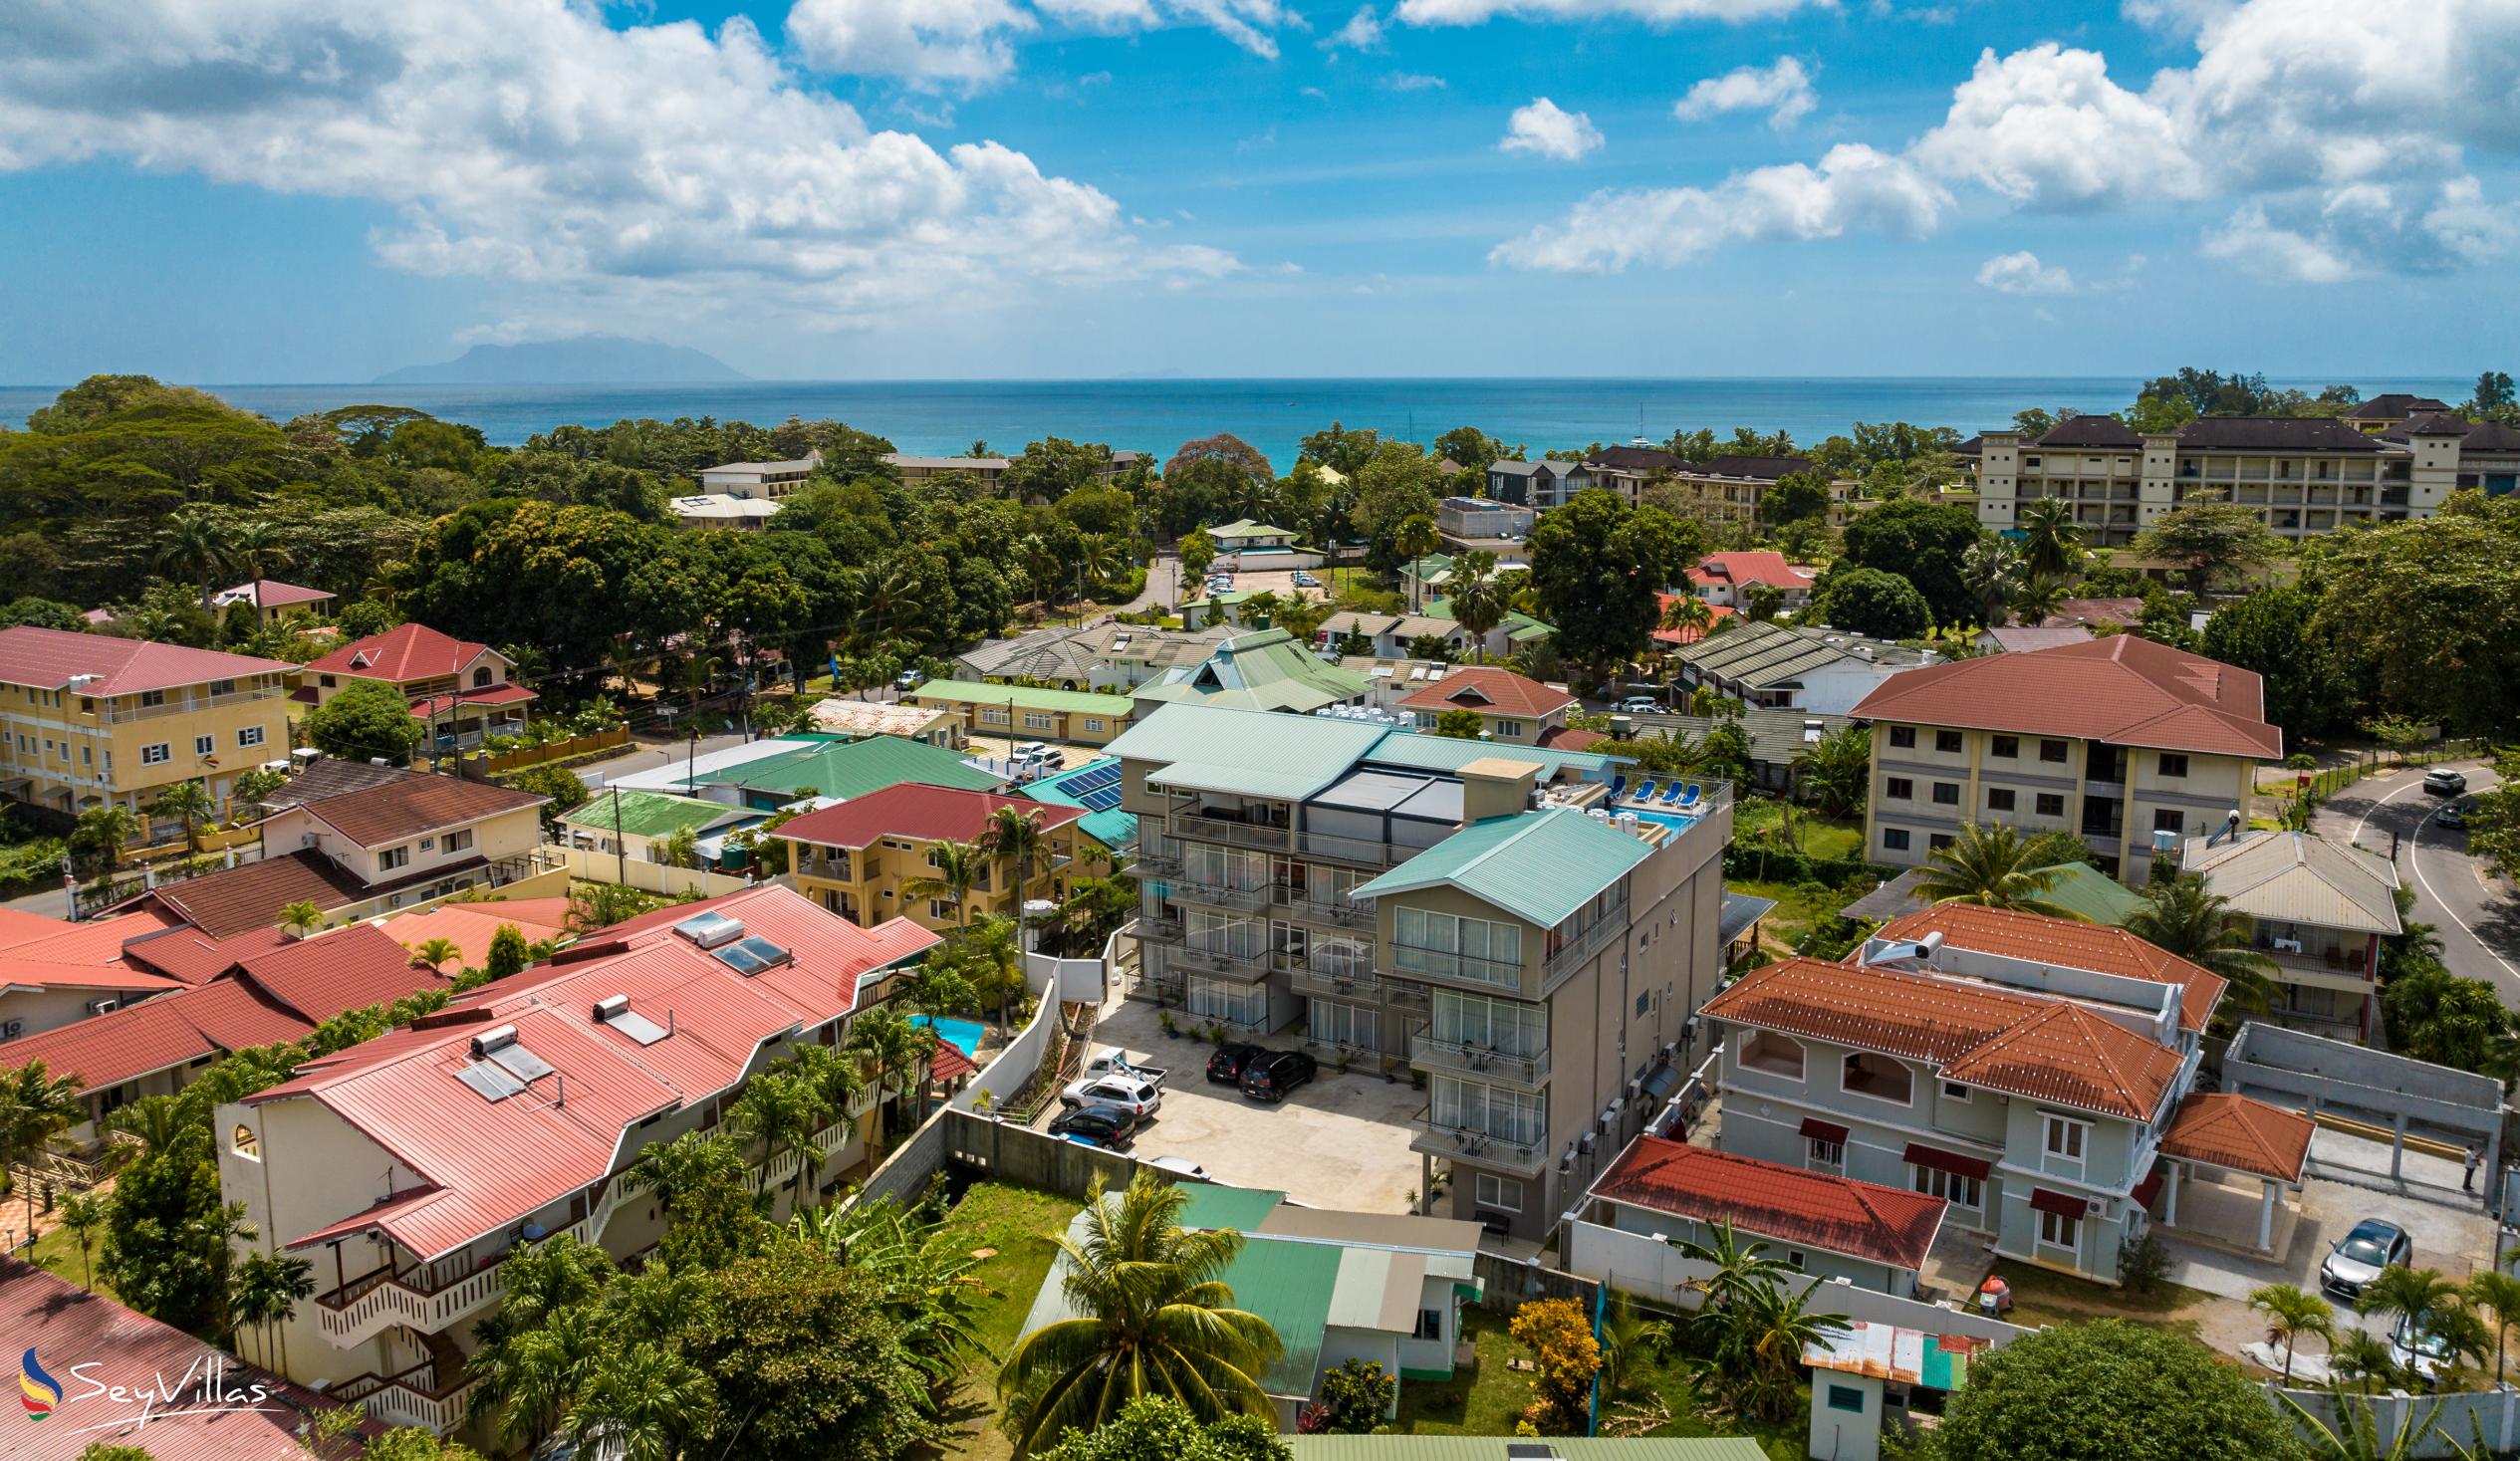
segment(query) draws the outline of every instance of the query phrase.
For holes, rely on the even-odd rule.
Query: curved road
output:
[[[2492,981],[2511,1005],[2520,1006],[2520,890],[2493,874],[2488,864],[2467,854],[2465,832],[2439,827],[2436,816],[2448,800],[2422,791],[2422,768],[2365,779],[2333,797],[2317,812],[2313,829],[2322,835],[2353,842],[2387,854],[2394,842],[2399,876],[2416,896],[2411,917],[2435,926],[2443,946],[2443,963],[2458,975]],[[2448,763],[2466,775],[2470,795],[2498,785],[2493,772],[2481,763]]]

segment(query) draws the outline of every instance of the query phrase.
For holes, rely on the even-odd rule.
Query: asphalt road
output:
[[[705,755],[745,744],[749,738],[740,732],[702,738],[694,752],[687,741],[658,741],[646,736],[637,737],[643,748],[631,754],[599,762],[577,769],[578,776],[591,787],[600,788],[617,778],[638,772],[655,770],[670,765],[682,765],[694,755]]]
[[[2366,779],[2330,798],[2316,814],[2315,830],[2387,854],[2394,842],[2399,875],[2416,896],[2412,917],[2435,926],[2443,946],[2443,961],[2454,973],[2495,983],[2507,1003],[2520,1007],[2520,891],[2466,852],[2466,833],[2438,826],[2437,815],[2448,800],[2422,791],[2423,769]],[[2466,775],[2470,795],[2498,785],[2493,772],[2480,762],[2449,763]]]

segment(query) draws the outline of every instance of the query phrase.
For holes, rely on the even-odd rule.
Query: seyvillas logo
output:
[[[35,1349],[31,1345],[23,1353],[21,1363],[21,1404],[32,1419],[40,1421],[49,1417],[63,1401],[63,1386],[40,1365]]]

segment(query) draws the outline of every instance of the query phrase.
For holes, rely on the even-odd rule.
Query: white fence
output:
[[[1052,1034],[1062,1011],[1057,998],[1042,998],[1037,1004],[1032,1020],[948,1102],[953,1109],[974,1110],[979,1096],[986,1092],[993,1107],[1016,1095],[1039,1069],[1049,1050]]]
[[[1101,959],[1061,959],[1029,952],[1026,956],[1028,987],[1038,994],[1054,990],[1056,1000],[1066,1003],[1083,1003],[1099,1007],[1105,1000],[1105,962]]]
[[[637,857],[547,844],[542,851],[552,861],[565,864],[573,878],[615,884],[623,884],[670,896],[680,896],[695,888],[708,897],[739,891],[754,884],[746,878],[707,870],[672,866]]]
[[[1681,1286],[1711,1276],[1714,1266],[1687,1260],[1676,1247],[1651,1237],[1578,1220],[1564,1224],[1565,1269],[1660,1306],[1695,1309],[1700,1297]],[[1892,1296],[1843,1283],[1795,1276],[1809,1292],[1806,1305],[1814,1312],[1838,1315],[1854,1320],[1985,1339],[1999,1346],[2034,1331],[1967,1311]]]
[[[2460,1454],[2457,1447],[2504,1456],[2520,1445],[2520,1390],[2505,1387],[2492,1390],[2434,1395],[2413,1395],[2397,1390],[2348,1400],[2356,1408],[2369,1405],[2383,1455],[2439,1458]],[[2335,1401],[2328,1390],[2282,1389],[2271,1380],[2264,1387],[2269,1402],[2290,1416],[2279,1396],[2289,1397],[2322,1424],[2334,1428]],[[2409,1420],[2424,1430],[2408,1451],[2400,1452],[2389,1449]],[[2315,1434],[2305,1425],[2305,1435]],[[2476,1447],[2480,1435],[2485,1445]]]

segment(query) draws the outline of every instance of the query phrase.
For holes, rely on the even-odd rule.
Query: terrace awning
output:
[[[1911,1164],[1981,1181],[1986,1180],[1992,1169],[1989,1161],[1913,1142],[1905,1147],[1902,1159]]]

